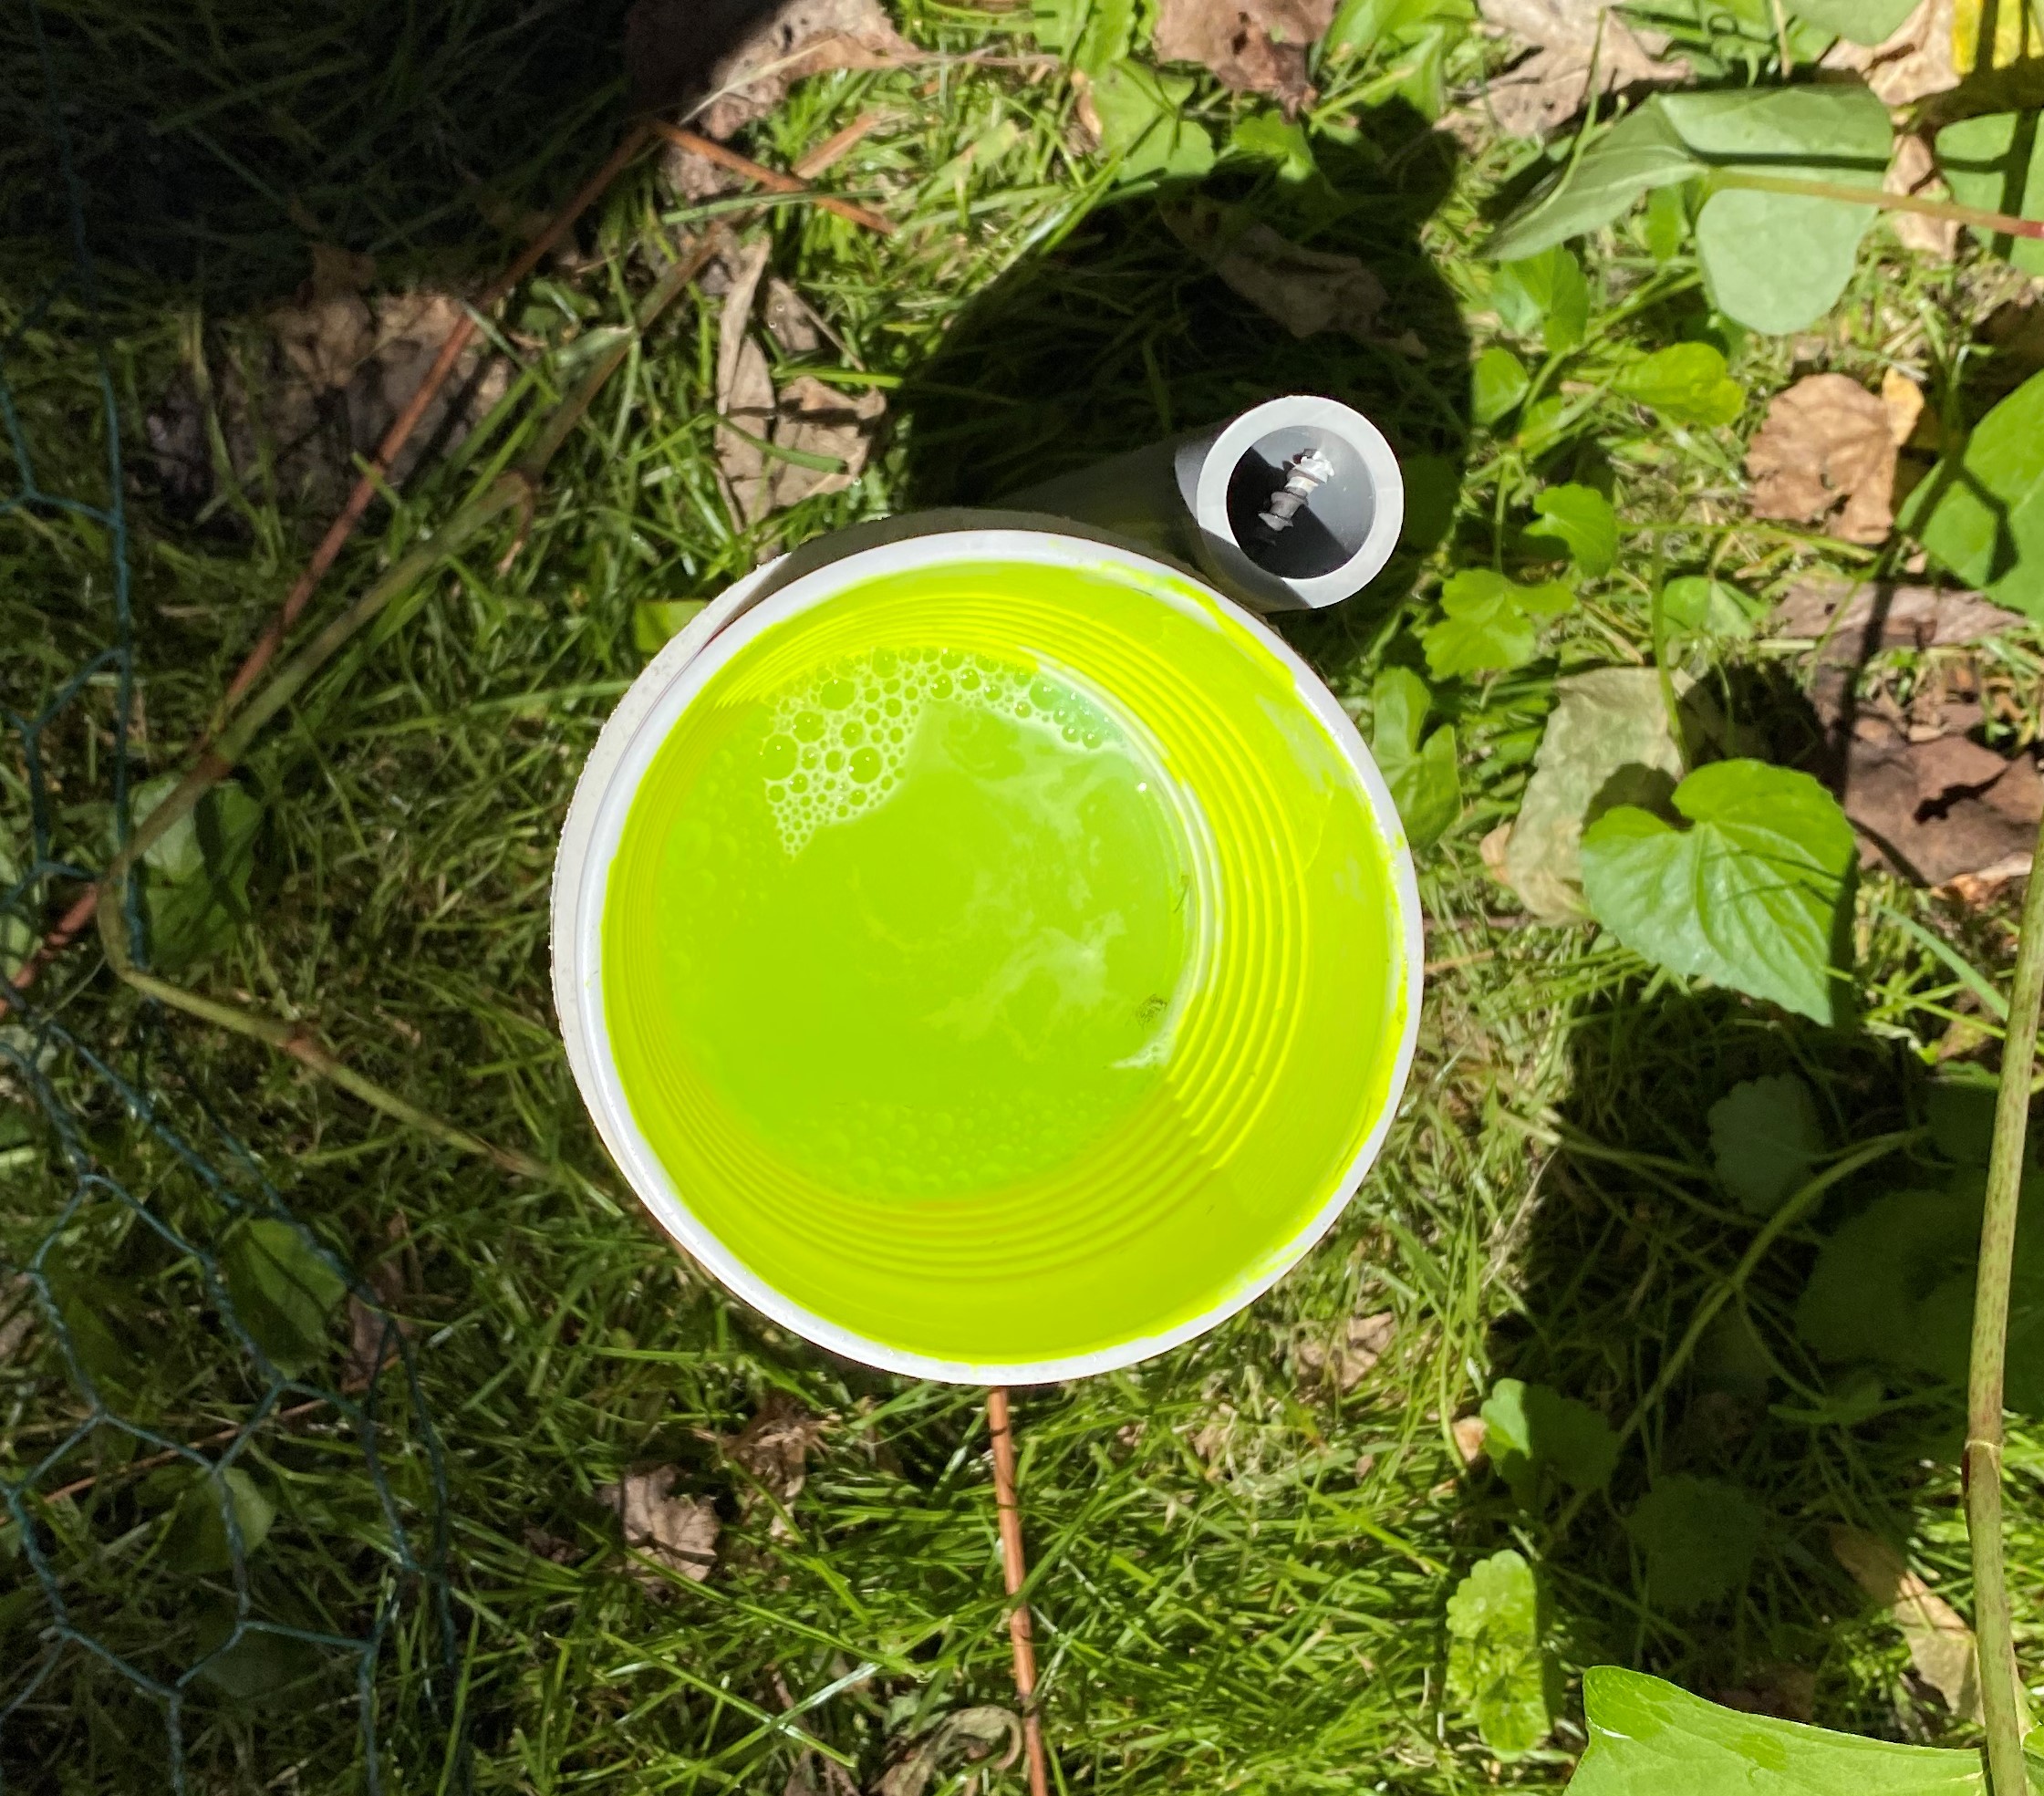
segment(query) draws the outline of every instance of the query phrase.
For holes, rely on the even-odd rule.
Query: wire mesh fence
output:
[[[161,791],[143,775],[119,353],[86,233],[56,73],[34,16],[43,90],[33,178],[63,202],[70,223],[68,253],[26,285],[18,262],[0,303],[0,1790],[389,1787],[399,1739],[409,1789],[465,1783],[455,1687],[460,1653],[446,1575],[446,1469],[404,1329],[346,1248],[291,1211],[257,1158],[223,1120],[152,1007],[128,1002],[80,955],[47,960],[35,950]],[[122,922],[139,965],[190,952],[243,909],[254,838],[230,784],[155,846],[127,886]]]

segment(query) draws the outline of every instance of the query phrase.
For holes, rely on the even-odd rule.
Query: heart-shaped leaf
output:
[[[1536,1748],[1551,1729],[1540,1635],[1537,1588],[1531,1568],[1519,1552],[1508,1549],[1477,1563],[1448,1599],[1447,1622],[1450,1642],[1447,1674],[1448,1694],[1471,1717],[1486,1744],[1502,1759],[1516,1758]]]
[[[1769,1216],[1805,1178],[1825,1147],[1815,1099],[1806,1083],[1793,1074],[1776,1074],[1739,1083],[1709,1108],[1708,1120],[1716,1169],[1728,1192],[1751,1215]]]
[[[1718,1707],[1655,1677],[1613,1666],[1593,1666],[1585,1675],[1582,1687],[1590,1741],[1568,1786],[1570,1796],[1986,1796],[1985,1770],[1978,1751],[1901,1745]]]
[[[1617,559],[1618,524],[1612,504],[1594,488],[1572,483],[1546,490],[1536,496],[1532,505],[1540,519],[1527,527],[1527,535],[1551,538],[1561,543],[1580,572],[1596,578],[1611,572]]]
[[[1390,668],[1378,675],[1372,690],[1374,730],[1371,750],[1396,805],[1411,848],[1419,852],[1430,846],[1458,819],[1461,805],[1455,731],[1446,727],[1424,733],[1433,698],[1425,682],[1408,669]]]
[[[1701,342],[1672,345],[1621,369],[1613,387],[1621,395],[1650,407],[1670,422],[1716,426],[1736,421],[1745,404],[1745,390],[1728,376],[1724,357],[1715,347]]]
[[[238,1224],[220,1252],[221,1272],[231,1302],[252,1338],[280,1371],[290,1376],[305,1370],[324,1353],[328,1344],[328,1320],[346,1290],[346,1283],[301,1228],[280,1218],[257,1218]]]
[[[1546,1386],[1507,1378],[1497,1381],[1480,1411],[1485,1426],[1485,1452],[1491,1464],[1524,1508],[1538,1508],[1543,1472],[1572,1490],[1589,1491],[1605,1487],[1616,1465],[1619,1439],[1602,1413]]]
[[[2038,114],[1998,113],[1968,119],[1944,128],[1936,138],[1937,163],[1958,203],[2034,220],[2044,219],[2044,135]],[[2044,275],[2044,240],[1996,236],[1976,229],[1973,234],[2028,274]]]
[[[1522,361],[1508,348],[1493,345],[1481,352],[1471,369],[1471,410],[1478,424],[1489,425],[1503,418],[1518,406],[1530,388],[1530,376]]]
[[[2044,372],[2033,376],[1988,412],[1956,453],[1946,458],[1913,493],[1900,521],[1944,566],[1999,601],[2044,619]]]
[[[1757,612],[1736,587],[1706,576],[1687,576],[1667,581],[1661,593],[1661,612],[1664,624],[1670,636],[1716,641],[1737,640],[1751,633]]]
[[[1470,569],[1455,575],[1445,583],[1442,597],[1444,620],[1423,632],[1422,639],[1430,670],[1437,680],[1484,670],[1502,670],[1519,667],[1532,659],[1537,642],[1537,620],[1558,616],[1573,607],[1573,593],[1560,581],[1528,587],[1489,569]]]
[[[1564,167],[1535,192],[1491,238],[1487,254],[1503,262],[1523,259],[1615,221],[1651,189],[1684,182],[1700,173],[1705,166],[1674,129],[1655,100],[1647,102],[1592,143],[1572,168]]]
[[[244,1557],[258,1552],[276,1518],[275,1507],[248,1473],[236,1466],[214,1472],[196,1474],[178,1504],[163,1542],[164,1561],[177,1571],[201,1575],[228,1572],[235,1561],[235,1545],[226,1520],[231,1511]]]
[[[1582,846],[1582,882],[1592,913],[1622,941],[1660,966],[1779,1003],[1820,1022],[1831,1022],[1839,1010],[1843,979],[1833,971],[1834,952],[1855,856],[1854,835],[1836,800],[1810,775],[1747,759],[1700,767],[1676,786],[1671,803],[1690,826],[1681,829],[1654,813],[1626,805],[1609,811],[1584,832]]]
[[[1578,347],[1585,339],[1589,313],[1589,292],[1579,260],[1566,248],[1556,244],[1534,256],[1502,265],[1493,284],[1492,298],[1507,328],[1523,337],[1539,328],[1549,351],[1559,352]]]

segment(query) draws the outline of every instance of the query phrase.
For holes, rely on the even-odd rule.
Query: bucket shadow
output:
[[[1324,613],[1285,615],[1279,628],[1326,672],[1339,668],[1365,626],[1409,592],[1423,553],[1445,534],[1446,519],[1429,520],[1427,493],[1455,491],[1467,450],[1468,340],[1451,292],[1419,242],[1420,228],[1448,191],[1459,152],[1453,141],[1402,103],[1362,114],[1353,145],[1319,145],[1320,173],[1303,182],[1226,166],[1200,183],[1176,183],[1097,209],[1066,239],[1011,271],[971,303],[936,355],[906,382],[897,401],[908,457],[900,508],[982,504],[1233,415],[1281,393],[1323,394],[1352,406],[1379,426],[1408,469],[1408,524],[1400,551],[1364,594]],[[1253,223],[1316,254],[1354,257],[1385,288],[1383,305],[1337,312],[1335,326],[1302,338],[1230,285],[1188,241],[1206,242],[1194,222],[1219,220],[1224,235]]]

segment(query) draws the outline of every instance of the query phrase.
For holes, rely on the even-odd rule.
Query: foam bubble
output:
[[[1113,737],[1102,713],[1084,697],[1038,671],[954,649],[878,649],[833,663],[776,699],[760,759],[766,794],[785,851],[797,855],[820,827],[861,817],[894,794],[929,704],[939,701],[1037,725],[1070,745],[1097,751]]]

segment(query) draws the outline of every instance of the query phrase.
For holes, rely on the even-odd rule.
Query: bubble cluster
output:
[[[766,793],[785,851],[796,855],[825,825],[852,821],[884,802],[897,788],[919,725],[930,704],[940,701],[1053,731],[1074,748],[1098,749],[1110,739],[1104,714],[1068,687],[1038,672],[959,649],[878,649],[835,662],[776,701],[761,753]]]

